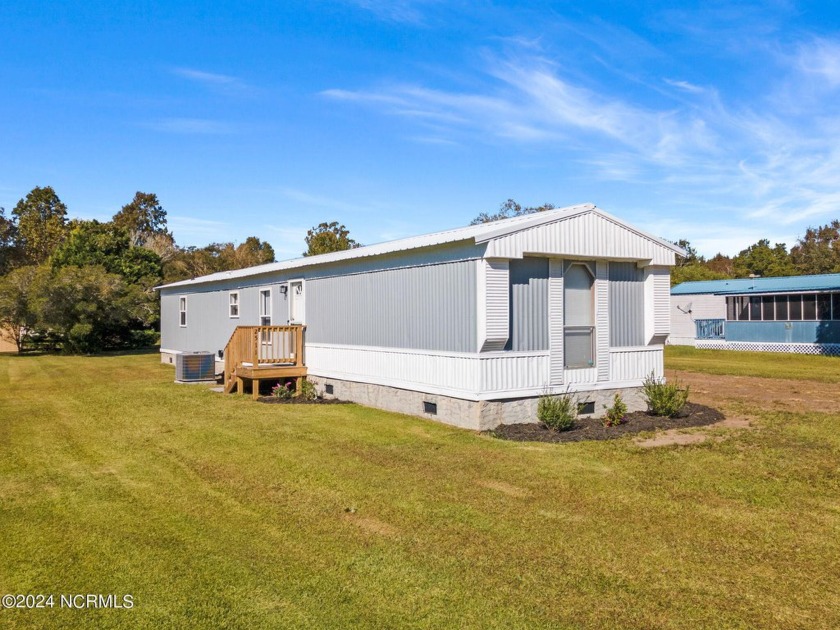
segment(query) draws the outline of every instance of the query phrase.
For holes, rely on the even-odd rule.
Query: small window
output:
[[[761,305],[762,301],[760,296],[751,296],[749,299],[749,319],[752,321],[761,321]]]
[[[831,294],[819,294],[817,297],[817,304],[818,320],[831,320]]]
[[[433,402],[423,401],[423,412],[432,415],[437,415],[437,404]]]
[[[736,298],[738,304],[737,308],[739,321],[749,321],[749,312],[748,308],[749,302],[749,298],[746,296],[740,296]]]
[[[832,293],[833,305],[833,313],[832,320],[840,320],[840,293]]]
[[[328,395],[333,395],[334,393],[334,385],[332,384],[326,384],[325,387],[325,393]]]
[[[179,321],[180,327],[187,327],[187,298],[183,296],[179,298]]]
[[[239,318],[239,291],[234,291],[229,293],[229,318]]]
[[[788,296],[784,295],[776,295],[775,299],[776,319],[780,321],[784,321],[788,320]]]
[[[789,299],[789,319],[795,321],[802,320],[802,295],[790,295],[788,299]]]
[[[807,294],[803,296],[803,320],[817,320],[816,298],[816,294]]]
[[[771,321],[775,320],[774,300],[773,296],[762,296],[762,319],[765,321]]]

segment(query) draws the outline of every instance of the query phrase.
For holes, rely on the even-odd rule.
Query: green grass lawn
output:
[[[0,357],[0,593],[110,593],[134,596],[131,610],[0,610],[0,627],[148,628],[393,627],[837,628],[840,624],[840,437],[838,412],[801,415],[755,410],[758,428],[694,446],[643,451],[628,440],[557,445],[512,443],[418,419],[349,405],[315,407],[262,405],[247,398],[210,393],[205,387],[173,385],[173,368],[160,365],[156,354],[100,357]],[[812,362],[814,371],[835,364]]]
[[[811,380],[832,383],[840,383],[840,357],[782,353],[733,351],[696,349],[690,346],[665,346],[666,368],[724,375],[754,376],[772,378]]]

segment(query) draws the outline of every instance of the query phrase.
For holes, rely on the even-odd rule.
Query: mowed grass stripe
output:
[[[43,627],[44,620],[73,627],[336,627],[359,626],[474,627],[833,627],[839,623],[840,597],[836,580],[838,509],[836,414],[759,413],[758,429],[697,446],[643,451],[628,441],[555,445],[508,443],[426,421],[355,406],[270,406],[172,383],[172,367],[157,364],[157,355],[0,358],[0,370],[14,375],[15,386],[1,391],[5,437],[0,447],[0,518],[6,549],[0,560],[0,586],[4,592],[132,592],[137,605],[130,611],[0,611],[12,627]]]

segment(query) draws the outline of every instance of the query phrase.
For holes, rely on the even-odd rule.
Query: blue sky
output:
[[[0,6],[0,204],[8,211],[35,185],[53,185],[74,216],[107,219],[139,190],[159,194],[178,243],[198,245],[256,235],[273,243],[279,260],[300,255],[308,226],[338,219],[364,244],[463,225],[511,197],[526,205],[592,203],[661,237],[689,239],[703,254],[734,253],[763,237],[792,245],[807,227],[840,218],[840,7],[831,2],[451,2],[431,0],[336,0],[229,2],[123,2],[115,0],[40,3],[5,0]]]

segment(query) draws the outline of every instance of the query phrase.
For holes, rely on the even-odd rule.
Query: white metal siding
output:
[[[597,213],[585,213],[552,223],[523,230],[489,241],[486,257],[522,258],[524,253],[595,258],[606,258],[639,261],[649,261],[655,265],[674,265],[675,255],[672,250]]]
[[[482,306],[485,308],[485,331],[481,346],[481,352],[489,351],[502,350],[507,342],[509,331],[509,260],[484,260],[479,263],[483,264],[484,278],[484,302]]]
[[[611,378],[613,382],[641,381],[652,374],[658,379],[664,375],[662,346],[644,346],[635,348],[613,348],[610,352],[610,364]]]
[[[725,319],[726,315],[725,297],[708,294],[697,294],[695,295],[674,295],[670,297],[671,308],[670,312],[671,322],[671,333],[669,339],[670,343],[674,344],[693,345],[696,335],[695,319]]]
[[[597,378],[598,382],[608,381],[610,377],[609,354],[610,326],[609,307],[609,263],[602,261],[596,261],[595,293],[596,307],[596,358]]]
[[[652,270],[653,275],[654,293],[654,334],[658,336],[667,336],[670,331],[670,269],[667,267],[659,267]]]
[[[564,335],[563,306],[563,261],[559,259],[549,259],[549,334],[550,362],[549,382],[553,385],[563,384],[564,367],[563,344]]]

